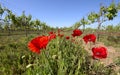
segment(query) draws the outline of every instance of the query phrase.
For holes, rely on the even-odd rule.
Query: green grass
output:
[[[111,36],[105,35],[101,35],[100,38],[100,40],[98,41],[102,42],[107,46],[111,46],[116,48],[120,48],[120,36]]]
[[[27,45],[30,40],[36,36],[31,34],[27,37],[24,36],[26,35],[8,36],[0,36],[0,74],[3,75],[96,75],[113,75],[117,74],[110,68],[106,68],[103,64],[100,64],[100,62],[96,60],[93,62],[91,62],[92,59],[86,51],[82,46],[81,43],[77,44],[75,44],[75,43],[65,39],[66,38],[61,38],[57,37],[57,38],[49,42],[46,49],[42,50],[40,54],[33,53],[28,49]]]

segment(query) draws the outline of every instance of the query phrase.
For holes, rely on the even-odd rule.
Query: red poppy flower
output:
[[[104,47],[94,47],[92,48],[93,56],[94,60],[96,58],[100,59],[108,57],[107,56],[107,49]]]
[[[63,37],[64,35],[65,34],[61,34],[59,33],[58,35],[59,37]]]
[[[49,35],[52,34],[53,34],[55,33],[51,31],[50,33],[49,31]]]
[[[47,45],[49,41],[49,37],[47,36],[45,36],[39,39],[40,48],[42,48],[40,49],[46,48]]]
[[[70,37],[68,36],[66,36],[66,39],[70,39]]]
[[[54,34],[50,34],[49,37],[50,41],[51,40],[56,38],[56,34],[52,33]]]
[[[70,34],[74,37],[75,37],[75,34]]]
[[[49,40],[48,36],[41,36],[37,37],[33,39],[28,43],[28,47],[31,51],[39,54],[40,53],[40,49],[46,48],[47,44],[48,44]]]
[[[73,32],[72,36],[74,36],[72,37],[79,36],[83,33],[82,32],[80,29],[77,29],[73,30]]]
[[[58,30],[58,34],[59,34],[61,30],[59,28]]]
[[[91,42],[91,41],[95,43],[96,39],[96,36],[93,34],[89,34],[83,37],[83,38],[86,43]]]

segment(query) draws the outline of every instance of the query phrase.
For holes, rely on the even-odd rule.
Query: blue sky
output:
[[[25,11],[26,15],[31,14],[33,18],[34,19],[38,19],[43,22],[45,22],[49,25],[53,27],[67,27],[72,26],[75,22],[79,21],[82,17],[87,17],[88,14],[93,11],[97,12],[99,11],[100,3],[102,3],[104,5],[108,6],[111,2],[112,0],[0,0],[0,3],[2,3],[2,5],[8,8],[13,11],[13,13],[17,15],[21,15],[22,11]],[[118,17],[113,20],[115,21],[111,21],[105,23],[107,24],[118,24],[120,21],[119,19],[120,17],[119,15]],[[120,2],[120,0],[114,0],[116,3]],[[93,27],[95,26],[97,25],[93,25]]]

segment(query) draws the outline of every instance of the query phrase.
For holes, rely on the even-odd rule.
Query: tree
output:
[[[0,30],[3,30],[2,23],[0,23]]]
[[[41,24],[40,20],[36,19],[34,23],[36,23],[34,25],[37,30],[40,30],[41,28]]]
[[[81,23],[79,22],[77,22],[70,28],[74,29],[78,29],[81,25]]]
[[[33,20],[32,19],[29,23],[29,28],[30,30],[34,30],[34,28],[35,24]]]
[[[4,9],[7,13],[4,19],[5,24],[6,22],[6,26],[8,29],[7,28],[8,31],[8,35],[10,35],[11,31],[10,26],[11,18],[11,14],[12,12],[8,9],[6,8]]]
[[[1,5],[0,3],[0,20],[4,12],[4,10]]]
[[[85,29],[85,25],[89,24],[89,22],[83,17],[80,21],[81,25],[83,25],[83,33]]]
[[[88,15],[88,20],[92,23],[98,22],[96,23],[98,23],[97,32],[97,37],[99,41],[99,34],[100,28],[103,22],[111,20],[113,20],[114,17],[116,17],[118,12],[117,7],[113,1],[110,5],[111,6],[106,7],[101,5],[100,10],[98,13],[92,12]]]
[[[47,27],[48,27],[46,23],[44,22],[41,23],[42,29],[44,32],[45,33],[46,33]]]
[[[2,27],[4,19],[3,21],[2,17],[3,13],[4,13],[4,10],[1,5],[0,3],[0,30],[4,29]]]
[[[22,20],[18,22],[21,22],[21,29],[23,26],[24,31],[25,29],[26,37],[28,33],[27,29],[29,29],[30,24],[29,26],[32,16],[30,15],[26,16],[25,13],[25,11],[23,11],[21,17],[20,15],[20,20]]]

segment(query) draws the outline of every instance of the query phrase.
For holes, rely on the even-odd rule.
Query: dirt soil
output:
[[[116,51],[116,49],[118,50],[119,49],[120,50],[119,48],[115,48],[111,46],[105,46],[104,43],[100,42],[98,42],[94,44],[90,43],[89,42],[86,46],[85,42],[83,46],[85,47],[86,51],[88,51],[88,54],[89,52],[91,56],[92,54],[91,48],[93,47],[97,47],[102,46],[107,48],[107,52],[108,52],[107,58],[103,59],[100,59],[101,62],[105,65],[109,65],[113,63],[116,58],[120,56],[120,51]]]
[[[94,44],[92,43],[85,44],[85,42],[83,45],[87,52],[92,56],[92,50],[91,52],[92,47],[95,47],[102,46],[107,48],[107,52],[108,52],[107,58],[103,59],[100,59],[100,62],[106,66],[113,66],[114,69],[119,70],[120,70],[120,66],[116,66],[114,62],[116,58],[120,56],[120,48],[115,48],[111,46],[105,46],[104,43],[100,42],[98,42]]]

